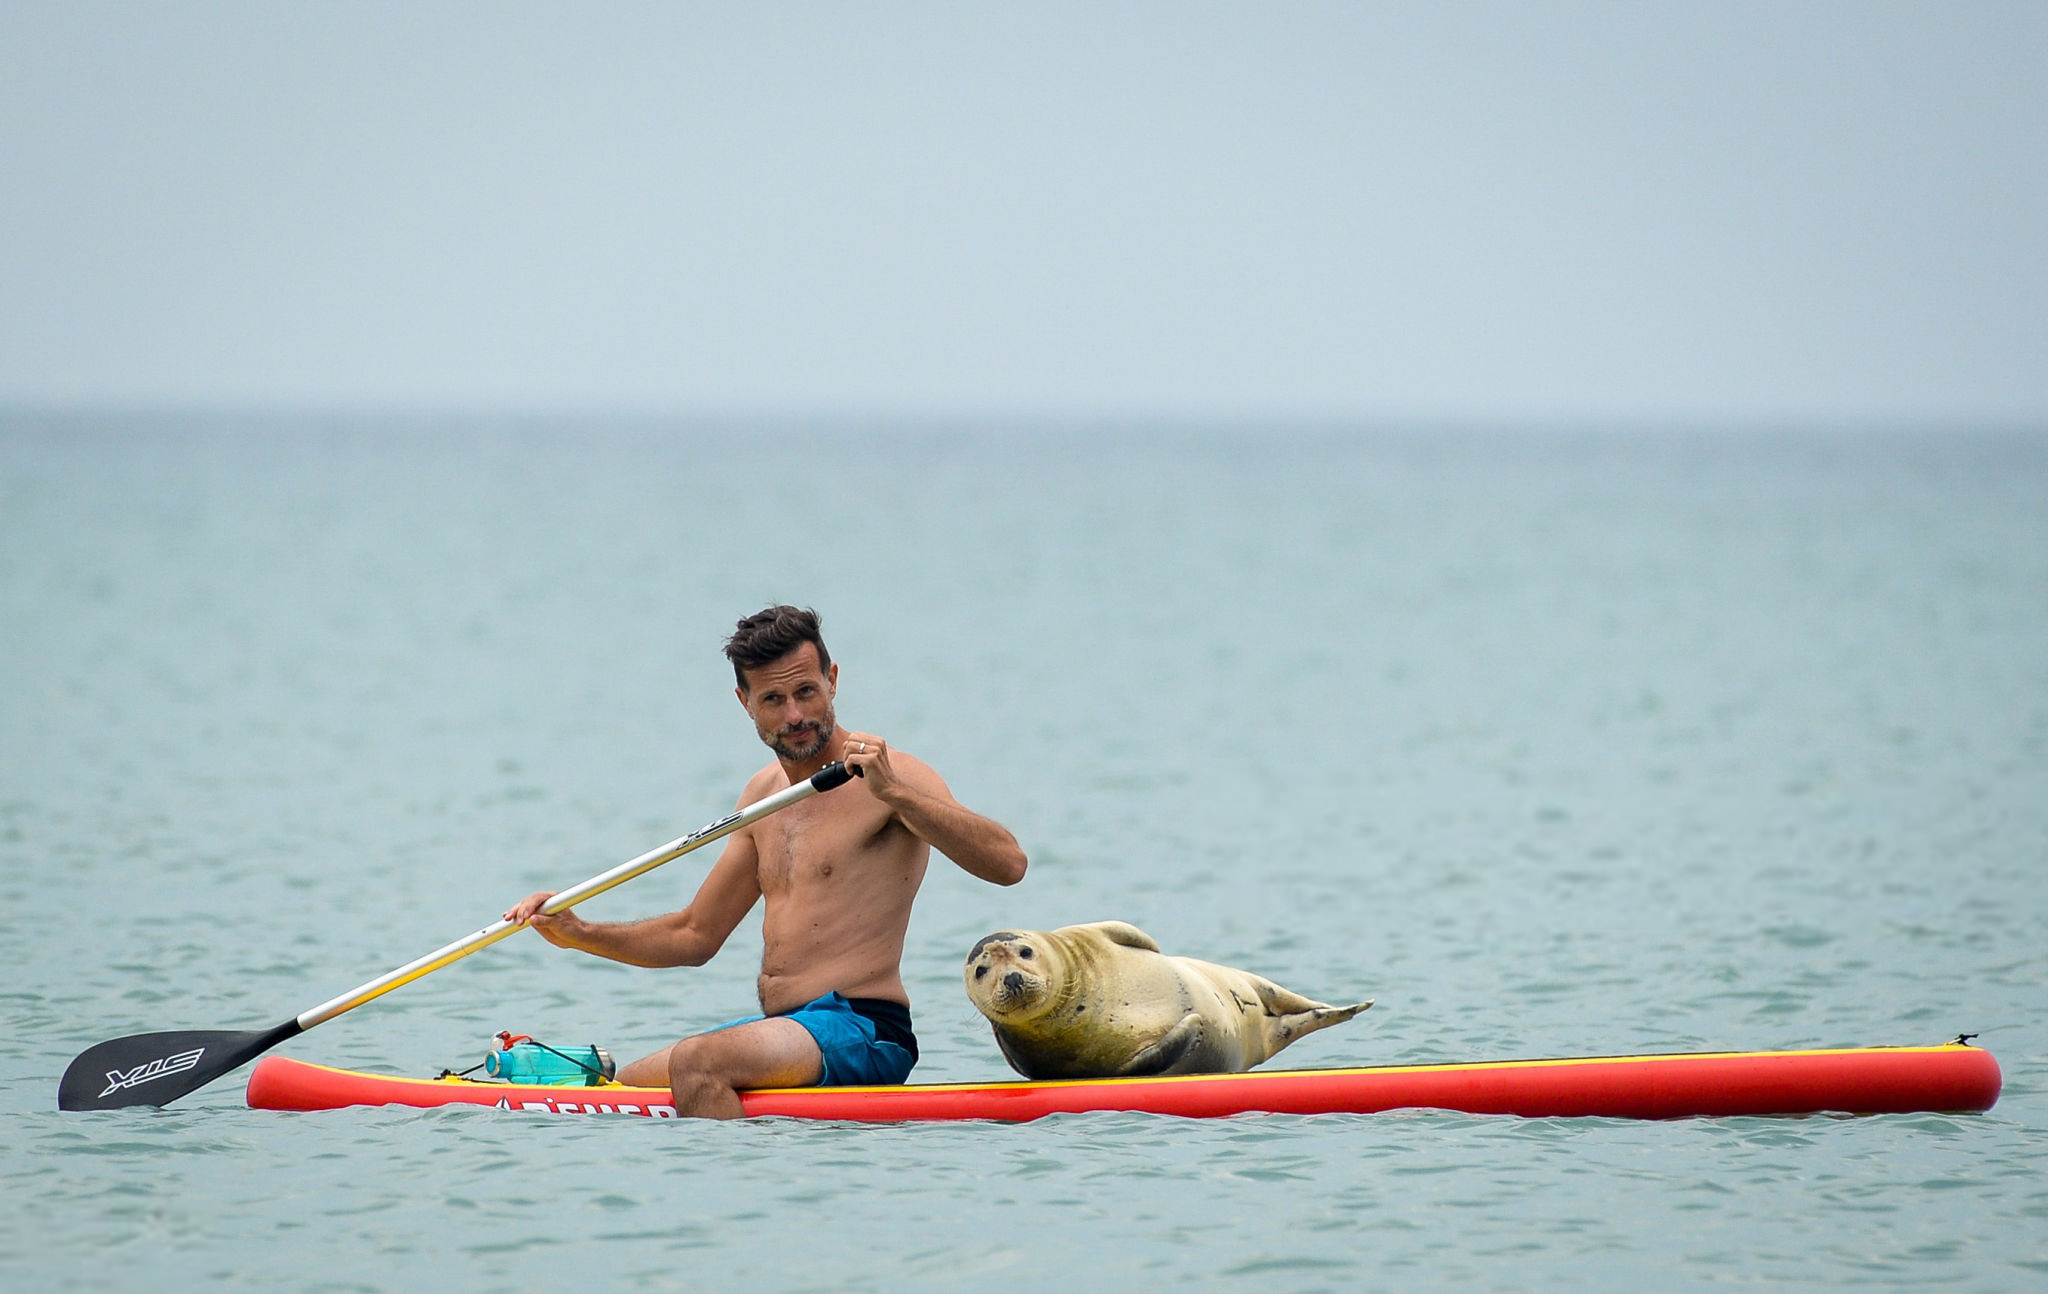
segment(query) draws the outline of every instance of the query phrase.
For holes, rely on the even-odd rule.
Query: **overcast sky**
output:
[[[0,0],[0,403],[243,405],[532,411],[1632,420],[2048,420],[2048,3],[996,5],[111,4]]]

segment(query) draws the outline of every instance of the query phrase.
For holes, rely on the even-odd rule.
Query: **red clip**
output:
[[[513,1035],[506,1031],[502,1031],[495,1035],[500,1044],[500,1050],[510,1050],[515,1044],[532,1041],[529,1035]]]

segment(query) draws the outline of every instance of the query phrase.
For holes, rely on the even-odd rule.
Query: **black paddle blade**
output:
[[[133,1035],[99,1043],[77,1056],[66,1070],[58,1093],[60,1110],[104,1110],[138,1105],[163,1106],[227,1073],[302,1030],[295,1018],[269,1031],[174,1031]]]

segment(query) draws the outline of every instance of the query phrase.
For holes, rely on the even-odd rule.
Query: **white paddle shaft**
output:
[[[547,915],[556,914],[819,792],[842,785],[849,775],[842,765],[834,763],[809,778],[678,839],[552,896],[539,910]],[[501,920],[295,1017],[302,1030],[314,1027],[513,934],[525,924]]]

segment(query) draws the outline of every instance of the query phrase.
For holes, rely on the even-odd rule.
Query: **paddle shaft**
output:
[[[281,1024],[264,1031],[162,1031],[107,1040],[80,1053],[66,1069],[59,1086],[59,1108],[67,1110],[104,1110],[136,1105],[162,1106],[224,1075],[281,1042],[495,942],[518,930],[519,925],[502,920]],[[834,761],[813,776],[677,840],[552,896],[541,910],[553,915],[812,795],[843,785],[852,775],[843,763]]]
[[[833,762],[812,776],[704,827],[552,896],[539,911],[552,916],[824,790],[842,786],[852,775],[843,763]],[[314,1027],[509,936],[526,925],[503,919],[295,1017],[300,1031]]]

